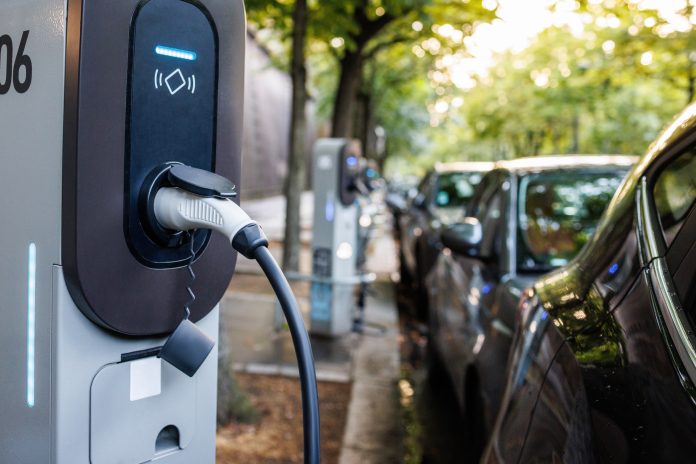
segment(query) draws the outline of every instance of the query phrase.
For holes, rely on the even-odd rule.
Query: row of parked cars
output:
[[[691,462],[696,454],[696,179],[696,108],[693,104],[668,127],[641,158],[625,156],[570,156],[534,157],[494,163],[456,163],[436,166],[422,181],[407,202],[397,209],[402,281],[416,290],[418,315],[429,324],[429,362],[434,374],[441,373],[451,382],[468,425],[473,446],[482,454],[482,462]]]

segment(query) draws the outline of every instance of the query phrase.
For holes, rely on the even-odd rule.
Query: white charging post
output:
[[[320,139],[315,143],[313,159],[314,214],[312,248],[311,321],[310,329],[312,334],[333,337],[349,333],[353,329],[355,303],[354,292],[355,287],[360,281],[356,268],[358,251],[358,221],[359,209],[356,201],[361,153],[359,142],[345,139]]]
[[[143,227],[143,186],[154,185],[163,163],[185,164],[221,174],[239,186],[245,41],[245,15],[242,0],[23,0],[0,2],[0,212],[3,226],[0,244],[0,463],[44,464],[215,463],[217,367],[218,306],[234,271],[236,255],[225,238],[202,231],[157,236]],[[162,347],[186,315],[190,310],[190,322],[209,344],[188,374],[160,357]],[[196,282],[185,269],[195,258]],[[195,292],[196,302],[189,301],[188,286]]]

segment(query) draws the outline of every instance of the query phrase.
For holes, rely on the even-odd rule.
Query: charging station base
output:
[[[213,463],[215,459],[217,360],[217,345],[194,377],[190,378],[158,358],[152,358],[154,369],[161,365],[160,378],[156,370],[149,380],[147,371],[144,375],[145,381],[132,378],[136,373],[132,365],[144,360],[121,362],[122,354],[162,346],[164,339],[155,338],[135,340],[110,334],[84,317],[70,297],[63,276],[62,268],[54,265],[53,278],[54,297],[53,312],[55,330],[52,335],[52,395],[54,399],[52,412],[53,464],[105,464],[154,462],[168,464]],[[218,340],[219,306],[197,324],[211,338]]]

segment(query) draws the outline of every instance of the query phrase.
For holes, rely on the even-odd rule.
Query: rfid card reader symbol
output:
[[[154,85],[157,90],[165,86],[171,95],[174,95],[185,88],[192,94],[195,94],[196,86],[195,74],[186,78],[180,68],[178,68],[165,77],[163,73],[156,68],[154,78]]]

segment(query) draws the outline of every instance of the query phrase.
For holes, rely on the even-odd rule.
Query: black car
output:
[[[405,212],[400,215],[400,246],[399,250],[401,282],[406,285],[414,284],[418,298],[418,312],[421,317],[427,314],[424,278],[431,268],[440,250],[439,233],[441,227],[456,222],[462,218],[466,207],[483,175],[493,167],[493,163],[483,162],[455,162],[453,163],[439,163],[424,177],[418,186],[416,195],[411,199]]]
[[[428,280],[431,367],[441,366],[446,371],[472,431],[476,432],[473,438],[480,453],[486,433],[492,426],[505,382],[505,367],[512,339],[517,304],[523,291],[544,273],[568,263],[589,239],[601,215],[636,158],[624,156],[574,156],[527,157],[498,163],[477,188],[468,210],[468,216],[459,224],[443,229],[441,236],[444,247]]]
[[[408,208],[408,203],[417,193],[416,189],[419,179],[416,177],[404,177],[396,179],[391,179],[388,183],[385,198],[385,203],[392,215],[393,221],[393,226],[392,228],[395,240],[400,238],[400,217]]]
[[[518,309],[518,325],[509,361],[505,393],[484,462],[563,462],[567,463],[612,462],[679,463],[696,461],[696,265],[696,106],[690,106],[655,142],[630,173],[614,197],[591,240],[574,261],[536,282],[524,295]]]

